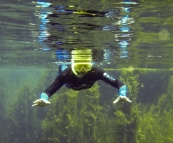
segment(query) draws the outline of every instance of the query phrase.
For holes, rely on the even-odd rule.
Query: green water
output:
[[[173,99],[172,94],[173,86],[172,66],[173,60],[172,41],[172,1],[138,1],[134,4],[122,4],[121,1],[80,1],[76,0],[66,1],[48,1],[54,6],[65,6],[65,10],[73,11],[73,13],[58,12],[53,8],[42,8],[36,7],[36,2],[18,0],[20,1],[2,1],[0,7],[0,76],[0,119],[1,123],[0,130],[0,142],[7,143],[95,143],[173,143],[173,138],[172,105]],[[74,48],[88,48],[93,50],[94,61],[100,67],[125,83],[128,87],[128,96],[132,101],[132,103],[124,103],[112,104],[117,96],[117,90],[101,81],[95,83],[91,89],[79,91],[74,91],[65,87],[63,87],[52,96],[50,100],[51,104],[45,108],[32,107],[32,102],[39,97],[40,93],[54,80],[57,74],[59,64],[64,62],[56,58],[55,51],[59,49],[70,50]],[[121,40],[129,39],[129,45],[124,49],[119,48],[114,34],[123,34],[115,30],[123,25],[115,26],[116,19],[128,14],[134,19],[134,23],[127,25],[131,30],[131,36],[123,38]],[[40,27],[42,23],[39,17],[41,12],[52,12],[47,19],[52,21],[43,26],[51,36],[46,36],[43,41],[39,40],[45,36],[40,36],[43,31]],[[121,7],[130,7],[130,12],[124,12]],[[109,11],[114,13],[107,18],[104,14]],[[121,52],[127,52],[127,57],[121,57]],[[51,48],[45,52],[44,48]],[[116,10],[121,10],[117,15]],[[58,45],[57,42],[64,43]],[[57,29],[57,25],[61,25]],[[103,30],[107,26],[107,30]]]
[[[139,142],[143,143],[152,142],[172,142],[172,84],[172,70],[161,70],[137,69],[132,71],[128,69],[108,71],[113,74],[116,73],[119,78],[126,83],[129,89],[128,94],[129,97],[132,101],[132,103],[119,103],[115,105],[112,103],[115,99],[117,95],[117,91],[110,86],[100,81],[97,83],[89,90],[77,91],[70,90],[64,87],[61,89],[50,99],[51,105],[43,108],[39,107],[31,107],[33,100],[37,99],[41,91],[50,84],[56,74],[56,70],[43,69],[27,70],[21,69],[10,71],[6,69],[0,71],[1,90],[1,113],[0,111],[2,125],[0,129],[1,135],[1,141],[6,142],[25,142],[32,143],[30,142],[52,143],[59,142],[63,143],[70,142],[92,142],[90,143],[115,142],[134,143]]]

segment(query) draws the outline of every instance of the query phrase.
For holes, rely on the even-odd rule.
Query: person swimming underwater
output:
[[[50,102],[48,101],[51,96],[63,86],[65,86],[74,90],[81,90],[91,88],[96,81],[101,80],[110,85],[118,89],[118,98],[112,103],[116,103],[120,101],[124,101],[131,102],[127,96],[126,97],[127,91],[127,87],[125,84],[111,76],[106,72],[102,69],[92,64],[92,59],[89,55],[89,57],[85,57],[85,56],[81,58],[80,55],[77,59],[75,54],[75,58],[73,57],[72,56],[71,62],[71,66],[68,67],[58,74],[56,78],[51,85],[44,90],[41,94],[40,98],[35,101],[34,101],[32,106],[38,106],[42,107],[50,104]],[[74,52],[80,53],[83,51],[77,50]],[[73,52],[72,55],[74,54]]]

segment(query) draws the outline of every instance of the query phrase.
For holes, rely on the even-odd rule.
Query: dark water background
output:
[[[58,65],[65,64],[70,64],[71,52],[74,49],[91,49],[94,63],[106,70],[116,77],[121,76],[128,84],[128,76],[134,77],[134,79],[129,79],[130,84],[138,85],[138,89],[134,89],[137,96],[129,95],[134,102],[132,108],[138,106],[141,114],[137,118],[141,123],[127,123],[128,125],[121,126],[117,125],[116,128],[125,129],[121,132],[117,131],[114,133],[107,128],[112,128],[111,124],[103,130],[111,135],[109,139],[102,140],[105,142],[116,142],[120,138],[124,138],[118,142],[142,143],[157,142],[162,141],[166,143],[173,143],[171,115],[172,109],[171,85],[172,80],[173,50],[172,46],[173,36],[172,37],[173,30],[172,25],[173,5],[173,1],[155,1],[147,0],[125,1],[101,0],[97,1],[85,0],[84,1],[76,0],[53,1],[53,0],[39,2],[26,0],[10,1],[1,0],[0,11],[0,81],[1,85],[0,90],[1,107],[0,118],[2,125],[0,128],[0,142],[7,143],[17,143],[24,142],[28,143],[49,142],[57,142],[66,143],[79,142],[73,138],[82,139],[78,136],[75,137],[75,129],[72,127],[71,134],[74,130],[74,136],[66,132],[66,136],[67,140],[58,138],[58,133],[53,136],[54,131],[62,130],[68,126],[63,123],[57,127],[48,128],[48,121],[52,120],[58,122],[56,116],[60,116],[63,112],[58,105],[66,106],[65,102],[66,98],[61,97],[57,103],[53,100],[51,106],[44,108],[31,108],[32,101],[38,98],[40,93],[48,86],[55,77],[57,73]],[[98,82],[101,88],[99,91],[100,97],[98,100],[104,111],[105,120],[113,119],[118,122],[122,119],[110,117],[122,109],[111,104],[115,98],[116,90],[102,82]],[[95,129],[93,134],[86,134],[86,141],[83,136],[83,142],[97,143],[101,143],[100,139],[96,140],[93,136]],[[162,122],[160,120],[166,120],[168,125],[159,126]],[[125,69],[129,72],[123,75],[121,69]],[[129,128],[134,129],[133,133],[129,132]],[[63,89],[57,93],[62,94],[65,89]],[[169,133],[165,132],[167,127],[169,127]],[[132,118],[136,117],[131,111]],[[86,97],[80,98],[82,102]],[[110,138],[116,134],[116,138]],[[94,138],[92,141],[87,138]],[[74,109],[74,106],[68,108]],[[143,124],[151,126],[146,127]],[[128,136],[122,135],[122,132]],[[81,94],[87,95],[85,92]],[[57,107],[58,111],[54,111]],[[52,129],[53,133],[49,133]],[[153,138],[158,135],[158,138]]]

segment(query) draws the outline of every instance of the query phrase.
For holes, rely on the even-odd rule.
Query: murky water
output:
[[[3,0],[0,5],[0,64],[1,68],[0,73],[0,120],[1,124],[0,129],[0,142],[7,143],[49,143],[113,143],[117,142],[126,143],[144,143],[173,142],[172,104],[173,100],[172,94],[173,76],[172,78],[173,55],[173,27],[172,18],[173,12],[173,2],[168,0],[161,1],[139,0],[134,1],[130,0],[123,1],[119,0],[82,0],[63,0],[59,1],[55,0],[34,1],[24,0],[12,1],[14,0]],[[58,65],[67,65],[71,63],[72,54],[77,49],[88,49],[89,53],[83,53],[84,56],[92,57],[93,63],[104,69],[114,76],[125,82],[128,86],[128,97],[132,100],[131,104],[121,103],[116,105],[112,103],[117,96],[117,90],[108,85],[103,82],[98,82],[90,89],[78,92],[63,87],[59,92],[58,90],[50,100],[52,105],[42,108],[31,108],[33,100],[37,99],[42,91],[55,79],[58,69]]]
[[[54,66],[57,61],[59,64],[69,62],[71,50],[76,49],[92,49],[93,57],[94,61],[104,65],[109,64],[116,65],[117,68],[120,68],[129,66],[137,68],[171,68],[172,64],[172,24],[172,3],[162,2],[158,2],[128,1],[124,2],[118,1],[88,1],[84,2],[70,1],[57,1],[59,2],[49,1],[40,2],[34,1],[19,1],[16,3],[11,2],[1,3],[0,10],[1,13],[0,18],[0,31],[1,33],[0,38],[1,42],[0,47],[0,53],[1,65],[42,65],[49,65]]]

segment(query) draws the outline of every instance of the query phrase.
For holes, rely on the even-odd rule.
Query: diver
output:
[[[96,81],[101,80],[114,87],[118,89],[118,98],[112,103],[116,103],[120,101],[124,101],[131,102],[127,96],[126,97],[127,91],[127,87],[125,84],[111,76],[106,72],[102,69],[99,68],[94,65],[93,64],[90,56],[74,56],[73,57],[74,53],[72,53],[71,65],[64,69],[60,72],[59,73],[56,78],[51,85],[47,88],[41,93],[40,97],[41,98],[34,101],[32,106],[38,106],[42,107],[47,105],[51,103],[48,101],[50,97],[64,85],[69,88],[73,89],[74,90],[81,90],[89,88],[91,88]],[[75,50],[75,52],[80,53],[84,52],[81,50]]]

